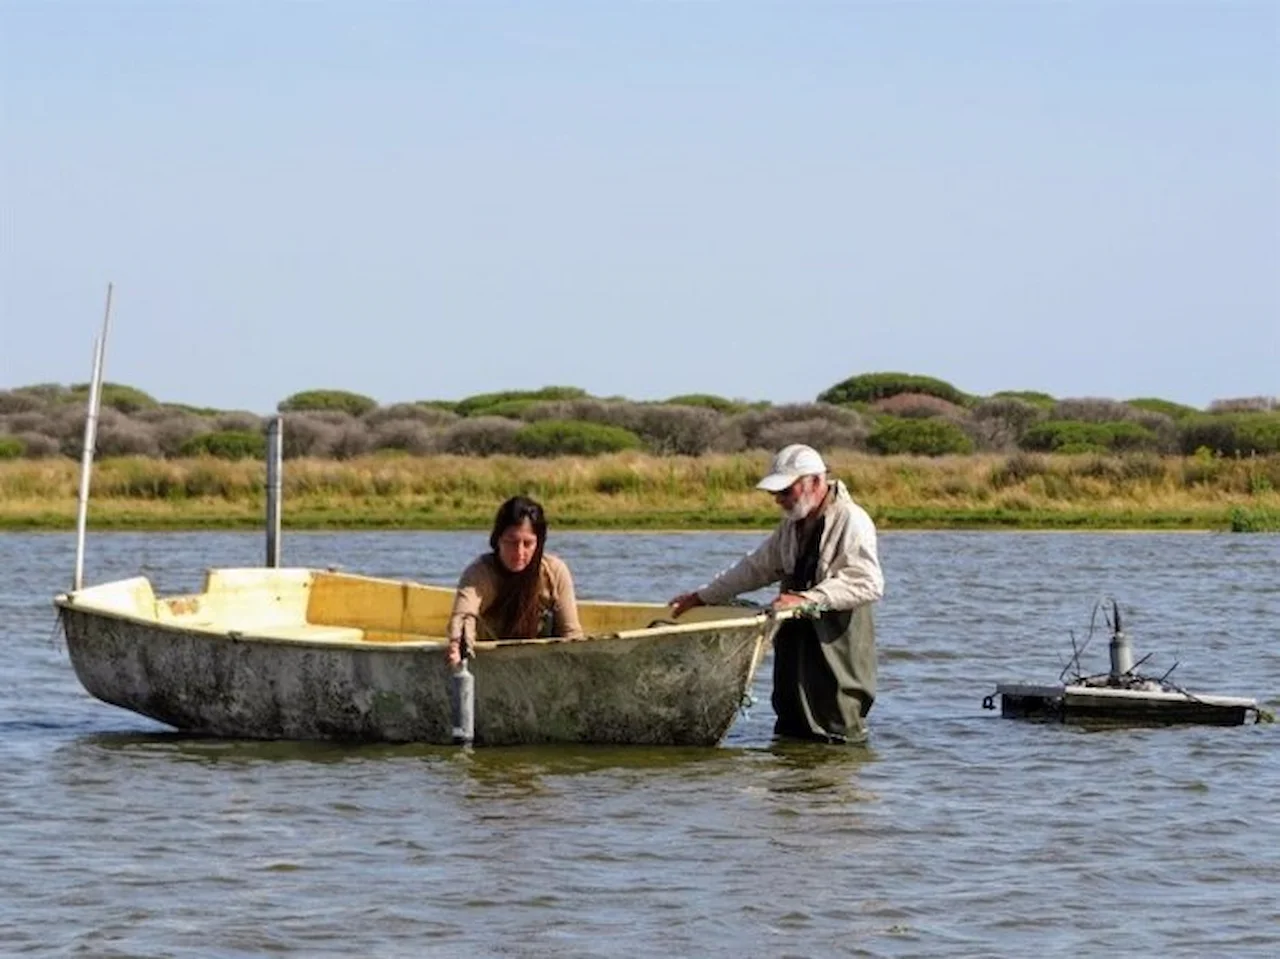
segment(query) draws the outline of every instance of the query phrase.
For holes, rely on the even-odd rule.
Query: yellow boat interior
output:
[[[57,597],[59,606],[178,629],[285,642],[443,645],[454,595],[453,588],[310,569],[263,568],[209,569],[201,593],[157,598],[147,577],[138,577],[107,583]],[[737,606],[700,607],[686,612],[674,626],[668,607],[658,604],[578,601],[580,619],[588,638],[647,630],[657,623],[678,630],[700,630],[709,622],[757,617],[759,611]]]

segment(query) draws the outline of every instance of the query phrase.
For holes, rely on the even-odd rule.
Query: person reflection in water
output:
[[[677,596],[670,603],[676,616],[698,605],[724,603],[739,594],[780,582],[780,593],[771,604],[775,610],[810,604],[819,608],[816,618],[800,617],[784,620],[775,636],[772,702],[776,716],[775,733],[780,736],[834,742],[859,742],[866,739],[864,720],[874,701],[877,673],[872,606],[883,594],[884,580],[878,557],[876,529],[869,515],[853,501],[844,483],[827,477],[827,468],[819,453],[806,445],[795,444],[778,451],[769,474],[756,485],[773,496],[784,517],[771,536],[753,552],[697,590]]]
[[[497,512],[489,541],[491,551],[478,557],[464,570],[457,588],[448,627],[448,660],[451,666],[460,663],[464,640],[469,648],[477,640],[549,638],[583,639],[572,578],[566,563],[544,550],[548,527],[542,506],[530,498],[516,495],[502,504]]]

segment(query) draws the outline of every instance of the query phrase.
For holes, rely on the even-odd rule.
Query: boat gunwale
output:
[[[94,604],[77,601],[78,592],[63,593],[54,596],[54,604],[60,612],[68,611],[110,619],[165,633],[192,635],[235,643],[247,642],[304,648],[364,650],[368,651],[408,653],[446,649],[448,641],[446,637],[387,641],[374,639],[324,639],[302,636],[294,637],[262,635],[246,630],[222,628],[199,623],[185,624],[168,622]],[[505,649],[560,645],[580,647],[620,640],[651,639],[723,629],[759,628],[774,620],[790,618],[794,613],[790,610],[774,611],[763,608],[759,613],[723,619],[710,619],[687,623],[665,622],[657,626],[601,633],[576,639],[557,637],[479,641],[475,643],[475,650],[494,652]],[[302,630],[312,627],[317,631],[335,628],[331,625],[304,623],[287,627]],[[605,602],[600,605],[617,605],[649,608],[650,604]],[[653,604],[651,608],[656,612],[670,608]],[[182,594],[181,598],[204,595],[200,593]],[[176,597],[156,597],[158,601]],[[123,580],[99,584],[106,586]],[[355,630],[359,627],[336,627]]]

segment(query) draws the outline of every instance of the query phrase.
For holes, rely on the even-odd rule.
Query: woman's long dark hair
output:
[[[499,594],[492,610],[493,622],[498,631],[498,638],[534,638],[538,635],[540,624],[539,596],[541,567],[547,531],[547,525],[542,505],[528,497],[516,496],[504,502],[498,509],[489,542],[492,550],[492,562],[500,584]],[[501,560],[499,552],[499,539],[508,528],[519,525],[528,519],[537,539],[537,545],[533,558],[523,571],[514,573],[506,569]]]

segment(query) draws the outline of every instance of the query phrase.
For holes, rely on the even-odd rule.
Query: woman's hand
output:
[[[476,618],[469,614],[462,618],[460,626],[460,636],[449,636],[448,648],[446,656],[448,665],[455,668],[466,658],[471,658],[474,654],[476,635]]]

